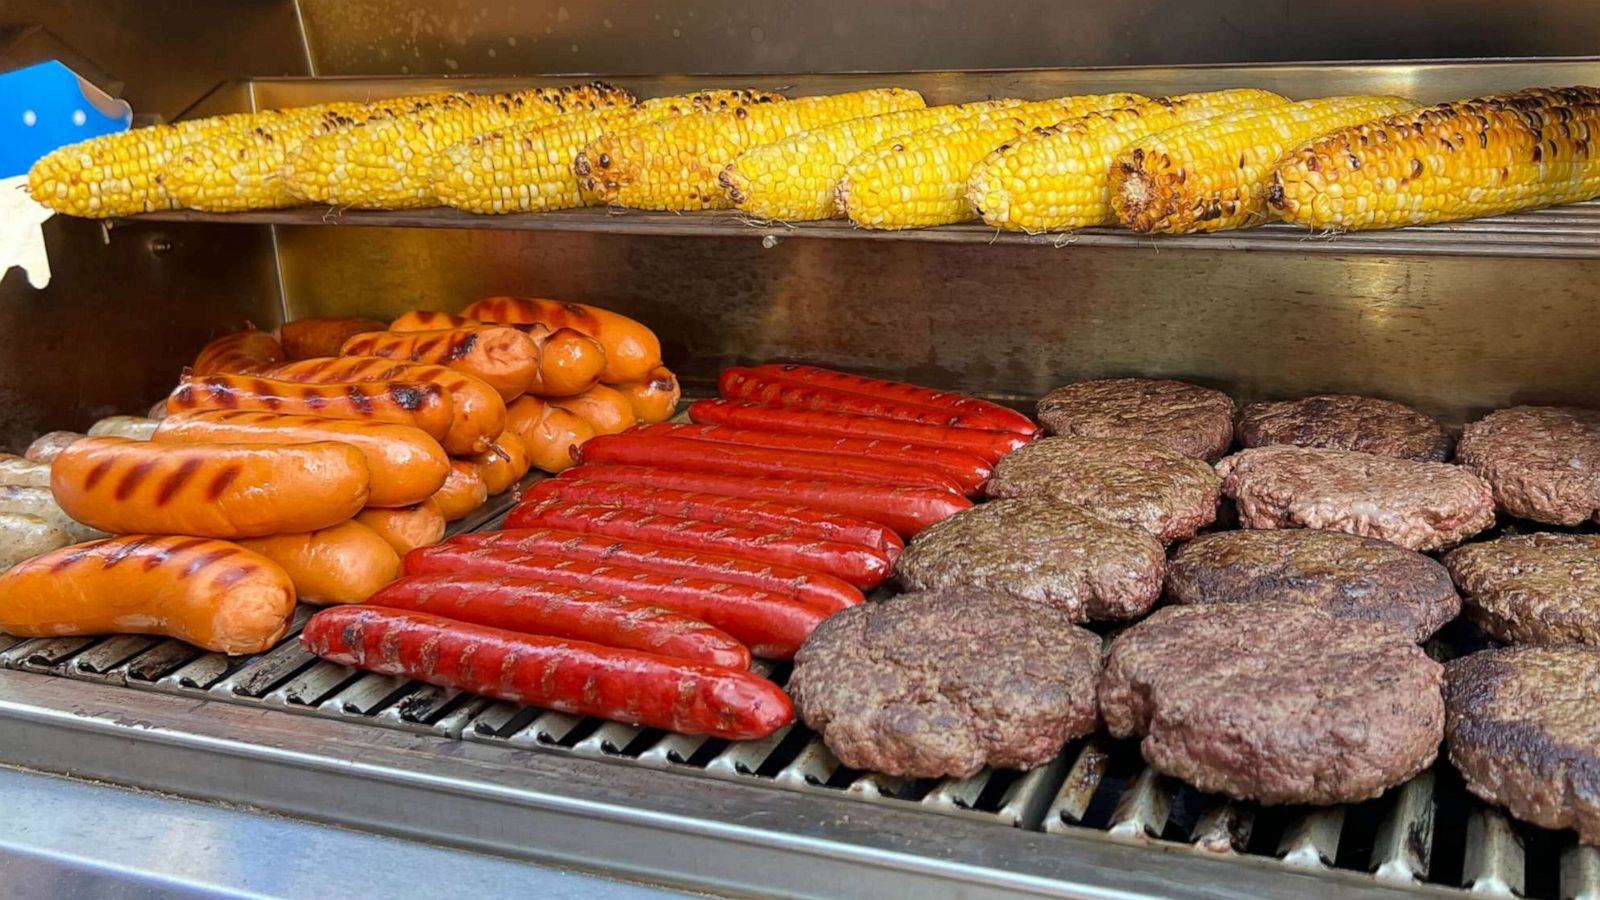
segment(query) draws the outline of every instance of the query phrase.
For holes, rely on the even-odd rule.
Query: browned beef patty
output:
[[[1003,457],[997,465],[985,491],[990,498],[1046,496],[1077,504],[1113,521],[1139,527],[1163,541],[1185,540],[1216,519],[1221,481],[1205,462],[1151,442],[1117,439],[1051,437],[1036,441]]]
[[[1084,508],[1044,496],[991,501],[945,519],[918,534],[895,563],[900,584],[911,592],[968,585],[1006,594],[1054,609],[1072,621],[1134,618],[1149,609],[1158,598],[1165,571],[1163,544],[1142,530],[1108,521]]]
[[[1132,378],[1122,378],[1083,382],[1056,388],[1039,401],[1036,415],[1052,434],[1092,438],[1115,438],[1152,441],[1194,458],[1215,462],[1232,446],[1235,406],[1231,398],[1222,392],[1178,381]]]
[[[1575,525],[1589,519],[1600,521],[1600,410],[1560,407],[1521,407],[1499,410],[1465,427],[1457,449],[1457,462],[1483,477],[1492,487],[1498,507],[1512,515],[1550,524]]]
[[[1443,462],[1448,458],[1449,438],[1437,421],[1394,401],[1348,395],[1319,395],[1298,400],[1255,403],[1245,407],[1240,414],[1237,430],[1240,443],[1247,448],[1281,444],[1356,451],[1426,462]]]
[[[1494,504],[1488,485],[1469,471],[1454,465],[1416,462],[1358,452],[1279,445],[1241,451],[1221,461],[1216,468],[1223,478],[1223,492],[1237,501],[1241,524],[1255,529],[1306,528],[1334,530],[1380,538],[1414,550],[1432,550],[1451,546],[1494,524]]]
[[[800,649],[788,687],[806,724],[819,732],[832,752],[847,766],[907,777],[969,777],[987,766],[1030,769],[1052,759],[1068,739],[1092,732],[1099,722],[1094,689],[1101,662],[1101,638],[1054,612],[1008,596],[972,587],[906,595],[852,608],[824,620]]]
[[[1465,597],[1467,615],[1493,638],[1512,643],[1550,644],[1574,642],[1600,646],[1600,535],[1538,533],[1507,537],[1460,547],[1445,556],[1445,563]]]
[[[1213,604],[1165,607],[1118,636],[1111,645],[1099,686],[1100,711],[1113,736],[1142,736],[1141,751],[1150,766],[1205,790],[1266,804],[1335,804],[1367,800],[1427,769],[1435,757],[1443,730],[1442,668],[1400,631],[1380,623],[1338,618],[1319,608],[1294,604]]]
[[[1244,604],[1291,603],[1323,609],[1338,618],[1358,619],[1390,624],[1420,643],[1457,615],[1462,603],[1443,564],[1384,540],[1331,531],[1295,529],[1283,530],[1231,531],[1205,535],[1183,546],[1170,561],[1165,595],[1169,601],[1181,604],[1239,603]]]
[[[1447,707],[1446,736],[1451,762],[1460,770],[1472,792],[1490,802],[1504,805],[1514,816],[1546,828],[1575,828],[1583,844],[1600,844],[1600,714],[1600,649],[1576,645],[1544,647],[1524,646],[1486,650],[1450,662],[1447,667]]]

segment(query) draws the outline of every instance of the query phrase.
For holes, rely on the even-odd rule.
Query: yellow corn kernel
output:
[[[1600,88],[1585,87],[1516,91],[1438,105],[1340,129],[1292,150],[1273,168],[1267,190],[1268,208],[1286,222],[1324,230],[1374,229],[1462,220],[1600,197]]]
[[[282,173],[288,189],[302,199],[354,208],[405,209],[438,204],[433,191],[432,164],[447,148],[476,135],[517,125],[539,123],[573,111],[632,105],[635,99],[627,92],[599,82],[591,84],[488,94],[454,94],[418,112],[349,125],[303,142],[290,154]]]
[[[849,162],[867,148],[893,137],[900,137],[926,128],[1022,105],[1022,100],[1007,99],[956,105],[947,105],[848,120],[795,134],[774,143],[744,152],[719,173],[719,181],[731,202],[741,210],[766,219],[782,221],[804,221],[837,217],[836,190]]]
[[[974,211],[966,198],[966,184],[974,166],[997,147],[1037,127],[1048,126],[1085,113],[1128,106],[1149,99],[1134,93],[1072,96],[1028,103],[929,128],[876,144],[852,159],[838,185],[837,201],[840,212],[859,226],[878,229],[898,229],[952,224],[973,219]]]
[[[1279,95],[1259,89],[1234,89],[1164,97],[1120,109],[1092,113],[1028,133],[994,150],[974,168],[967,185],[967,199],[987,225],[1032,233],[1114,224],[1118,221],[1109,199],[1108,172],[1112,159],[1131,141],[1180,124],[1238,110],[1261,109],[1289,101]]]
[[[1303,142],[1336,129],[1410,110],[1416,105],[1405,98],[1380,96],[1347,96],[1315,99],[1220,115],[1168,129],[1134,141],[1119,152],[1110,169],[1111,200],[1122,225],[1143,233],[1187,233],[1255,226],[1267,220],[1266,194],[1269,171],[1285,152]]]
[[[716,180],[722,169],[745,150],[778,141],[793,134],[844,120],[924,107],[920,94],[898,87],[807,98],[726,111],[694,114],[604,135],[578,155],[575,166],[584,190],[604,203],[644,209],[693,210],[732,207]]]
[[[553,210],[588,206],[573,168],[575,157],[583,148],[606,133],[693,112],[729,109],[785,99],[779,94],[744,90],[723,90],[647,100],[635,107],[614,107],[568,114],[548,122],[480,135],[448,149],[433,166],[434,191],[444,205],[479,213],[503,213]]]

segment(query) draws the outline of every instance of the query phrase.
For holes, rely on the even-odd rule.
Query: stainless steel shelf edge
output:
[[[19,672],[0,672],[0,763],[254,807],[377,832],[707,890],[785,897],[1050,896],[1103,898],[1248,896],[1292,898],[1454,896],[1435,887],[1394,886],[1346,873],[1304,873],[1283,866],[1152,849],[1092,835],[1045,835],[759,788],[664,777],[655,772],[498,746],[461,742],[219,703],[128,691]]]

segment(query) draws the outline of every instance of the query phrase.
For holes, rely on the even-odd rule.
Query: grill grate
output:
[[[798,723],[758,741],[730,742],[533,709],[325,662],[302,650],[296,638],[311,610],[301,607],[284,642],[266,653],[238,660],[203,652],[178,641],[137,636],[21,639],[0,635],[0,667],[172,694],[337,718],[462,740],[560,753],[659,770],[911,808],[1052,834],[1098,831],[1114,839],[1214,855],[1261,858],[1308,869],[1366,872],[1383,881],[1463,888],[1477,893],[1555,900],[1600,897],[1600,849],[1577,846],[1573,835],[1518,823],[1469,796],[1459,775],[1445,762],[1370,803],[1332,808],[1264,808],[1200,792],[1143,766],[1136,744],[1099,735],[1070,743],[1051,763],[1026,773],[986,770],[968,779],[914,780],[848,769],[835,758],[817,735]],[[1436,656],[1473,649],[1479,637],[1455,625],[1429,648]],[[494,526],[512,503],[508,497],[451,528],[454,533]],[[758,669],[782,685],[789,666],[757,662]]]

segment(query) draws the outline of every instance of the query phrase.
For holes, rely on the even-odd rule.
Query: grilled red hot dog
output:
[[[789,531],[835,541],[858,544],[884,551],[893,560],[904,548],[904,542],[891,530],[881,524],[809,507],[707,493],[680,491],[627,483],[592,480],[586,476],[594,469],[579,468],[535,483],[521,494],[524,502],[557,498],[609,506],[617,506],[688,518],[750,527]]]
[[[1017,433],[931,425],[851,414],[813,411],[716,400],[699,400],[690,405],[689,415],[692,422],[777,432],[888,441],[951,449],[969,453],[992,464],[1008,453],[1027,444],[1029,439]]]
[[[928,467],[841,454],[773,449],[632,432],[623,434],[596,436],[578,448],[581,463],[646,466],[749,476],[826,479],[850,483],[911,485],[943,489],[960,496],[962,487],[947,475]]]
[[[1028,436],[1036,434],[1039,427],[1024,414],[992,402],[962,394],[798,364],[770,364],[755,367],[750,371],[798,383],[875,397],[896,402],[952,411],[975,417],[982,427],[1008,431]]]
[[[442,616],[457,621],[531,634],[570,639],[747,670],[751,661],[749,650],[730,636],[699,620],[632,600],[550,582],[475,575],[417,575],[394,580],[367,600],[369,605]]]
[[[834,576],[788,566],[770,564],[725,554],[681,549],[599,535],[547,528],[525,528],[508,519],[507,526],[514,530],[468,533],[452,538],[447,544],[462,547],[485,547],[622,565],[668,574],[702,578],[749,586],[832,612],[865,602],[860,591]]]
[[[585,642],[529,635],[418,613],[360,605],[328,609],[310,617],[301,636],[308,651],[336,663],[580,715],[591,715],[685,733],[707,734],[734,740],[765,737],[792,720],[792,707],[783,691],[753,673]]]
[[[758,561],[833,575],[864,591],[881,584],[893,570],[887,554],[858,545],[821,540],[808,536],[740,527],[615,507],[550,500],[520,507],[506,523],[511,527],[542,527],[633,540],[660,546],[735,555]]]
[[[964,451],[879,440],[793,434],[701,424],[659,424],[640,429],[632,433],[707,441],[773,449],[850,455],[933,469],[954,480],[963,492],[971,496],[979,492],[992,473],[992,465]]]
[[[406,555],[402,565],[406,574],[482,574],[548,581],[628,598],[681,613],[703,621],[733,636],[758,656],[773,659],[790,659],[813,629],[829,614],[820,608],[749,587],[709,579],[685,577],[631,567],[492,548],[471,548],[447,544],[417,549]]]
[[[903,537],[911,537],[924,528],[972,506],[972,502],[957,493],[941,488],[873,485],[824,480],[799,480],[731,475],[640,466],[585,466],[584,479],[635,484],[684,491],[712,493],[738,497],[804,505],[884,524]]]
[[[719,394],[723,399],[758,403],[771,406],[869,416],[930,425],[987,429],[986,421],[973,413],[924,406],[792,381],[746,368],[728,368],[719,377]]]

